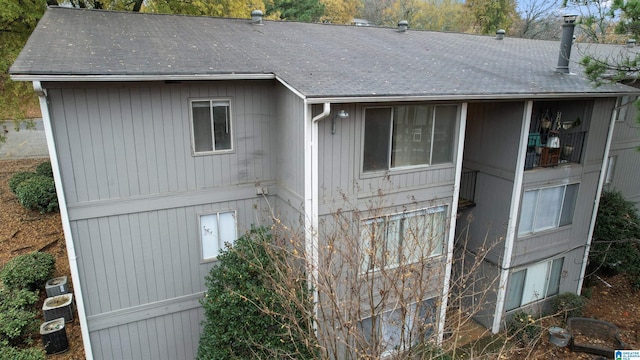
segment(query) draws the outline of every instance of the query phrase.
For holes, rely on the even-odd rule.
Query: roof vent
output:
[[[578,16],[574,14],[567,14],[563,16],[564,23],[562,25],[562,33],[559,56],[557,65],[556,72],[563,73],[569,73],[569,64],[570,56],[573,40],[574,31],[575,27],[575,22]]]
[[[263,24],[262,19],[263,21],[263,12],[260,10],[253,10],[251,13],[251,23],[255,25],[261,25]]]
[[[636,40],[634,39],[628,39],[627,42],[627,46],[628,48],[632,48],[636,46]]]
[[[408,28],[408,21],[406,20],[402,20],[398,22],[398,31],[402,33],[406,32]]]
[[[500,29],[496,31],[496,39],[499,40],[503,40],[504,36],[505,36],[506,32],[504,29]]]

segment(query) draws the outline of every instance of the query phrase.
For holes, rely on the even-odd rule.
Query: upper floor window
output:
[[[232,129],[229,100],[220,100],[206,99],[204,100],[190,100],[190,107],[193,153],[198,154],[232,150]]]
[[[520,215],[518,235],[524,235],[534,233],[541,231],[552,229],[571,224],[573,217],[578,189],[578,184],[565,185],[531,190],[525,192],[523,197]]]
[[[443,251],[446,227],[446,214],[447,206],[440,206],[401,214],[392,215],[365,220],[361,229],[361,250],[362,254],[361,267],[362,272],[379,270],[384,268],[388,269],[402,265],[414,263],[425,257],[441,255]]]
[[[396,168],[452,162],[453,154],[455,125],[459,106],[453,105],[404,105],[402,106],[365,108],[365,120],[363,166],[363,172],[386,170]]]

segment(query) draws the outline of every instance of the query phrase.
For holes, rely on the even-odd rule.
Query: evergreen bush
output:
[[[8,345],[21,343],[27,337],[35,330],[36,313],[32,306],[37,302],[38,298],[37,293],[26,289],[10,290],[0,285],[0,342],[4,343]]]
[[[43,349],[32,347],[28,348],[20,349],[4,344],[0,344],[0,360],[42,360],[46,359],[46,355]]]
[[[235,241],[234,245],[223,250],[218,257],[219,264],[212,269],[206,279],[206,296],[201,300],[205,313],[205,319],[196,359],[264,359],[289,358],[304,359],[313,357],[313,345],[309,345],[309,339],[315,339],[312,332],[305,337],[292,328],[309,321],[300,312],[292,311],[296,306],[288,306],[293,301],[272,287],[273,281],[286,281],[277,277],[284,273],[277,268],[283,264],[284,252],[270,247],[271,235],[266,228],[252,228],[250,232]],[[294,291],[301,300],[308,301],[310,292],[302,281]]]
[[[41,163],[36,167],[35,173],[37,174],[53,178],[53,173],[50,161],[46,161]]]
[[[8,184],[9,188],[15,195],[17,187],[24,181],[36,175],[34,172],[18,172],[14,174],[13,174],[11,178],[9,179]]]
[[[41,288],[52,276],[55,270],[55,258],[51,254],[44,252],[35,252],[17,256],[9,261],[0,271],[0,279],[7,289],[29,289],[33,290]]]
[[[600,199],[600,203],[594,230],[593,240],[589,255],[589,266],[590,272],[602,270],[615,273],[626,273],[636,289],[640,287],[640,217],[633,203],[625,199],[619,191],[604,191]]]
[[[562,317],[564,324],[571,317],[582,317],[584,308],[587,303],[587,298],[583,296],[572,293],[567,292],[567,293],[560,294],[553,299],[552,304],[554,312]]]
[[[16,195],[20,203],[26,208],[32,210],[38,210],[42,213],[57,211],[58,207],[58,203],[54,180],[50,177],[42,175],[34,175],[18,185],[16,189]]]

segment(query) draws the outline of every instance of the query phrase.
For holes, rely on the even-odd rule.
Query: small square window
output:
[[[192,138],[192,149],[194,154],[200,154],[232,150],[232,129],[229,100],[220,100],[207,99],[203,100],[190,100],[190,111]]]
[[[225,243],[233,244],[237,238],[236,214],[233,210],[228,212],[221,212],[217,213],[200,215],[200,231],[201,253],[201,257],[204,261],[216,259],[220,252],[224,247]]]

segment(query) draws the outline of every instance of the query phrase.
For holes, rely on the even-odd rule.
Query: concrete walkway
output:
[[[24,123],[19,131],[15,131],[13,121],[9,120],[4,122],[7,132],[5,133],[6,137],[6,142],[0,142],[0,160],[34,158],[48,158],[49,156],[42,119],[33,119],[35,128],[30,130],[26,129]],[[5,130],[0,128],[0,132]]]

